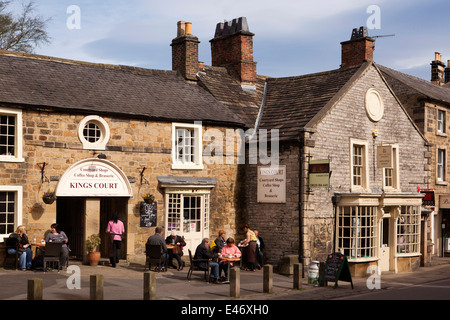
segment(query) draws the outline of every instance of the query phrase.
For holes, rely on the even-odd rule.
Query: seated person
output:
[[[207,259],[209,260],[218,257],[218,253],[214,254],[210,253],[209,248],[209,239],[204,237],[201,244],[198,245],[195,252],[194,259]],[[222,284],[219,280],[219,264],[216,262],[210,261],[210,267],[211,269],[209,282],[217,284]],[[203,269],[207,269],[207,263],[202,261],[194,262],[196,266]]]
[[[183,252],[182,248],[186,245],[186,241],[185,243],[184,238],[185,237],[177,236],[174,230],[172,230],[170,235],[165,240],[167,245],[172,245],[176,246],[172,249],[168,249],[168,266],[173,266],[171,267],[176,268],[173,264],[173,257],[175,257],[178,263],[178,271],[182,271],[184,264],[181,259]]]
[[[67,261],[69,257],[69,249],[67,245],[68,239],[68,238],[64,231],[60,230],[60,226],[58,224],[54,223],[51,226],[51,232],[47,234],[45,241],[46,243],[51,242],[61,243],[63,244],[61,249],[60,262],[60,268],[61,270],[63,266],[66,266]]]
[[[226,246],[223,247],[221,252],[222,253],[218,255],[222,257],[227,257],[231,256],[236,258],[240,258],[241,256],[241,252],[238,247],[234,244],[235,242],[233,238],[229,237],[226,241]],[[221,260],[219,264],[219,276],[222,272],[221,271],[223,270],[225,275],[225,279],[229,278],[228,277],[228,265],[229,263],[231,268],[233,266],[233,262],[224,260]]]
[[[155,230],[155,234],[149,237],[147,241],[147,244],[154,245],[160,245],[161,247],[161,256],[163,260],[164,261],[167,259],[167,247],[164,238],[161,236],[162,232],[162,228],[160,227],[156,227]],[[162,270],[166,267],[164,262],[163,263],[162,261],[159,267]]]
[[[17,227],[16,231],[10,235],[7,241],[6,246],[8,254],[16,254],[16,244],[18,243],[19,268],[22,270],[30,270],[32,266],[32,255],[31,246],[28,239],[25,226],[22,225]]]

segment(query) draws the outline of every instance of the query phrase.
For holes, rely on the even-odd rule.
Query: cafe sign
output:
[[[79,162],[70,167],[62,176],[56,188],[56,196],[79,197],[132,197],[132,190],[127,178],[120,168],[111,162],[103,159],[87,159]]]
[[[309,171],[309,188],[329,188],[330,168],[330,159],[325,159],[323,160],[311,160],[308,167]]]
[[[258,181],[257,186],[257,201],[261,203],[286,203],[286,165],[278,165],[280,166],[266,167],[258,166],[258,173],[257,177]]]

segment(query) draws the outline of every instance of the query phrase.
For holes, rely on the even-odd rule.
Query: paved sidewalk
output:
[[[230,299],[230,284],[219,285],[206,283],[201,272],[194,272],[190,281],[186,279],[188,267],[181,271],[173,269],[163,273],[157,273],[156,280],[156,300],[235,300],[325,300],[336,299],[372,291],[367,288],[367,278],[353,278],[353,290],[349,282],[338,282],[338,287],[333,288],[333,283],[326,287],[316,287],[306,284],[308,279],[304,278],[302,290],[292,290],[293,284],[292,278],[274,273],[273,278],[273,293],[267,294],[263,292],[263,271],[250,272],[241,270],[240,299]],[[137,265],[127,265],[121,262],[116,269],[105,265],[93,267],[75,262],[71,265],[79,266],[81,278],[81,289],[68,289],[67,282],[73,274],[65,272],[50,271],[45,274],[41,271],[24,271],[0,269],[0,300],[27,300],[27,280],[31,278],[42,278],[44,287],[43,294],[44,300],[89,300],[90,296],[89,280],[91,274],[102,274],[104,279],[104,300],[143,300],[143,279],[144,267]],[[450,258],[434,258],[431,267],[423,268],[416,272],[399,274],[388,273],[381,276],[381,289],[387,289],[407,284],[415,284],[430,281],[450,278]]]

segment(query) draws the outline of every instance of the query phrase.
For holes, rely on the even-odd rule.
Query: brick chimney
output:
[[[441,55],[439,52],[435,52],[435,58],[431,63],[431,82],[436,85],[440,86],[444,84],[444,71],[445,65],[442,61]]]
[[[256,81],[256,62],[253,61],[253,38],[254,34],[249,31],[246,17],[240,17],[231,21],[227,21],[217,24],[214,38],[210,40],[212,57],[212,65],[224,67],[228,70],[228,73],[239,80],[242,84],[249,85],[255,85]]]
[[[191,26],[191,22],[178,21],[177,26],[177,37],[173,39],[171,44],[172,48],[172,70],[178,71],[186,80],[197,81],[196,76],[199,64],[198,57],[198,46],[200,42],[197,37],[192,35]]]
[[[367,27],[361,27],[358,29],[354,28],[352,32],[351,40],[343,42],[341,42],[342,53],[341,56],[341,68],[347,68],[360,65],[366,61],[373,61],[373,57],[374,45],[375,39],[369,37],[367,31]]]
[[[447,61],[447,66],[444,71],[445,84],[446,84],[450,83],[450,60]]]

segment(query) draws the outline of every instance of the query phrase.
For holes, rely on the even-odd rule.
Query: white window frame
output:
[[[23,188],[22,186],[18,186],[2,185],[4,186],[0,186],[0,192],[14,192],[15,194],[15,215],[14,220],[15,218],[14,225],[14,232],[19,225],[22,225],[22,221],[23,201]],[[9,232],[5,234],[0,234],[0,242],[3,242],[3,238],[9,236]]]
[[[338,206],[337,209],[336,238],[337,242],[337,246],[347,257],[353,261],[364,261],[377,259],[378,235],[379,237],[377,218],[378,207],[374,206]]]
[[[447,151],[446,147],[438,147],[436,153],[436,183],[439,184],[446,184],[447,176]]]
[[[383,168],[382,173],[383,171],[383,177],[382,175],[383,183],[383,190],[391,192],[394,191],[400,191],[400,187],[399,158],[399,148],[398,144],[393,144],[392,146],[391,144],[392,150],[392,167],[388,168]],[[391,173],[392,184],[391,185],[387,185],[387,180],[389,177],[389,173]]]
[[[446,135],[446,110],[441,109],[437,109],[437,122],[436,126],[437,134],[442,135]]]
[[[83,146],[83,149],[92,150],[105,150],[108,142],[110,138],[110,130],[108,125],[106,121],[102,117],[94,115],[84,117],[79,124],[78,129],[78,135],[79,139]],[[93,123],[98,126],[101,132],[101,136],[99,140],[95,142],[91,142],[87,140],[84,136],[84,127],[89,123]]]
[[[24,162],[23,153],[23,129],[22,110],[15,109],[5,108],[0,107],[0,115],[12,116],[15,117],[15,150],[14,155],[0,155],[0,162]]]
[[[397,223],[397,255],[415,255],[420,254],[421,221],[421,215],[420,206],[401,206],[400,210],[400,214]]]
[[[368,141],[350,138],[350,178],[351,192],[364,192],[369,190],[369,171],[368,158],[369,160],[368,153]],[[354,183],[354,165],[355,167],[354,160],[354,146],[358,146],[362,147],[362,162],[361,181],[360,185]]]
[[[166,190],[166,195],[165,199],[166,203],[166,212],[165,217],[167,233],[168,236],[173,229],[178,235],[184,235],[188,226],[184,225],[185,221],[184,215],[184,197],[200,197],[200,208],[201,212],[199,218],[199,227],[203,237],[209,237],[210,204],[210,195],[209,191],[194,190],[194,192],[182,191],[176,191]]]
[[[192,124],[180,123],[172,123],[172,169],[193,170],[203,170],[202,149],[202,125],[197,123]],[[194,136],[194,161],[179,161],[177,156],[179,148],[177,138],[177,129],[185,129],[193,132]]]

